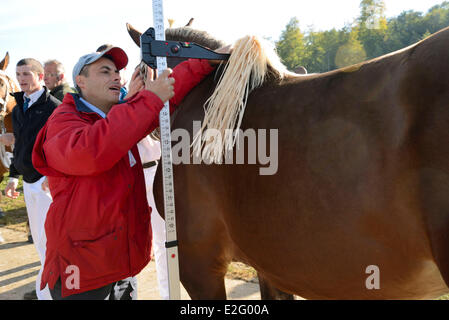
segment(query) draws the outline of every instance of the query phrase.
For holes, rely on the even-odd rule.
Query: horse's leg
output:
[[[294,296],[290,294],[284,292],[280,290],[275,287],[265,278],[259,273],[258,274],[259,284],[261,296],[261,300],[294,300]]]
[[[228,263],[215,252],[206,248],[193,247],[191,251],[190,248],[180,247],[180,275],[182,283],[192,300],[226,300],[226,294],[224,278],[226,273]]]

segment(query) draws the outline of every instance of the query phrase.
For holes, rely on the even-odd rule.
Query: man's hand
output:
[[[15,140],[14,135],[13,133],[5,133],[0,135],[0,143],[6,146],[10,146],[14,144]]]
[[[145,84],[145,89],[152,92],[158,96],[164,103],[169,100],[174,96],[174,88],[173,84],[175,83],[175,79],[168,76],[172,73],[172,69],[168,69],[164,70],[160,76],[156,80],[152,80],[154,71],[148,67],[148,71],[147,78]]]
[[[131,97],[143,89],[144,89],[145,85],[145,84],[140,74],[140,71],[137,67],[133,74],[129,85],[129,90],[127,94],[124,99]]]
[[[20,195],[20,194],[21,193],[16,191],[17,183],[13,181],[9,181],[5,189],[5,195],[10,198],[15,199]]]

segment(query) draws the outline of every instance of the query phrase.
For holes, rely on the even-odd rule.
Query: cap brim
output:
[[[120,70],[127,66],[128,62],[128,57],[127,55],[121,48],[117,47],[113,47],[101,53],[101,56],[107,55],[111,57],[115,64],[118,70]]]

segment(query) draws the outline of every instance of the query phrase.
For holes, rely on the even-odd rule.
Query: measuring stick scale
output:
[[[161,149],[162,169],[163,183],[164,205],[166,232],[166,247],[169,287],[169,294],[170,300],[180,300],[180,282],[177,237],[176,228],[175,205],[174,193],[173,170],[171,148],[171,137],[170,114],[169,102],[167,101],[164,106],[159,115],[161,138]],[[163,4],[163,0],[153,0],[153,18],[156,40],[165,41],[165,32],[164,23]],[[166,57],[157,57],[157,68],[159,76],[167,67],[167,62]]]

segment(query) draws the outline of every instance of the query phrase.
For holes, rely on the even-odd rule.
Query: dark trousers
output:
[[[68,296],[64,298],[61,295],[61,282],[59,278],[53,289],[50,289],[51,297],[52,295],[53,300],[133,300],[137,293],[136,280],[135,278],[127,278],[127,279],[112,283],[100,288]]]

